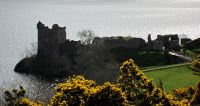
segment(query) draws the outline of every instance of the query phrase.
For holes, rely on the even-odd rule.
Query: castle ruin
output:
[[[68,54],[69,55],[76,54],[77,46],[80,42],[81,41],[72,41],[66,40],[66,28],[64,27],[60,27],[56,24],[53,25],[51,29],[44,25],[44,24],[40,22],[39,21],[37,25],[38,33],[38,49],[37,54],[38,56],[53,57],[57,57]],[[102,37],[104,38],[95,37],[93,40],[93,45],[95,45],[97,47],[101,47],[109,49],[113,48],[122,47],[135,49],[158,50],[163,51],[161,50],[166,50],[168,51],[173,50],[177,51],[180,47],[179,42],[179,38],[177,34],[163,35],[159,35],[158,34],[157,39],[153,40],[152,41],[151,36],[149,33],[148,38],[148,42],[145,42],[145,40],[141,38],[138,38],[130,37],[126,40],[125,41],[124,37]],[[69,52],[72,51],[71,53]]]
[[[49,28],[39,21],[37,25],[38,33],[38,46],[37,55],[40,56],[57,57],[59,56],[59,51],[61,43],[62,45],[66,40],[66,27],[60,27],[56,24],[53,25],[51,29]]]
[[[154,41],[161,41],[163,44],[164,49],[169,50],[169,51],[172,50],[176,51],[180,49],[179,40],[179,38],[177,34],[170,34],[168,35],[157,35],[157,39]]]
[[[129,37],[128,40],[124,39],[124,37],[119,36],[117,37],[102,37],[104,38],[95,37],[93,41],[93,44],[98,47],[103,47],[109,49],[121,47],[128,48],[137,49],[141,49],[143,48],[145,44],[145,40],[144,40],[141,38],[137,38]]]

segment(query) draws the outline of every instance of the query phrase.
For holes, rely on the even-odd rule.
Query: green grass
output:
[[[173,90],[173,89],[180,88],[196,86],[196,83],[200,81],[200,75],[194,75],[192,71],[188,68],[186,67],[188,66],[183,66],[179,67],[176,67],[167,69],[151,71],[149,72],[145,72],[145,75],[150,78],[153,79],[154,82],[158,83],[160,78],[163,83],[163,86],[167,92],[169,92]]]
[[[185,55],[192,57],[195,57],[197,54],[193,51],[185,49],[185,51],[184,53],[182,48],[181,50],[179,51]]]
[[[194,49],[193,51],[195,52],[193,53],[200,54],[200,47],[199,49]]]

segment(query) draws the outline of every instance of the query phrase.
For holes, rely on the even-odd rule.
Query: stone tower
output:
[[[66,28],[64,27],[60,27],[56,24],[53,25],[51,30],[50,28],[49,28],[39,21],[37,25],[38,33],[38,47],[37,54],[38,56],[57,57],[59,56],[60,52],[59,53],[60,44],[64,43],[66,40]]]

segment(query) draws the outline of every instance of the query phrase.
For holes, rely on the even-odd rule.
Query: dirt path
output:
[[[191,61],[192,59],[192,58],[183,54],[179,52],[174,51],[170,51],[169,54],[172,55],[179,57],[186,60]]]
[[[176,67],[185,66],[191,64],[189,63],[184,63],[180,64],[170,65],[157,67],[156,68],[144,69],[141,71],[146,72],[156,70],[164,69]]]

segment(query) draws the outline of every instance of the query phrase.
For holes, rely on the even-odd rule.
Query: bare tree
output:
[[[32,42],[31,45],[31,49],[25,49],[25,53],[24,55],[23,53],[23,58],[25,54],[25,58],[26,57],[31,57],[36,55],[37,53],[37,43],[36,42]]]
[[[86,45],[91,44],[95,35],[93,31],[91,30],[84,30],[78,33],[79,38],[80,37],[82,44]]]

